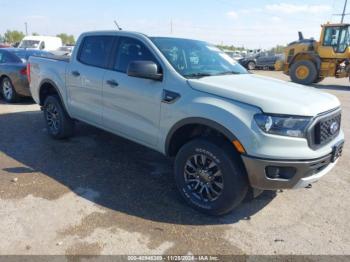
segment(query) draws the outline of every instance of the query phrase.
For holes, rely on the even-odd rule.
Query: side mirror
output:
[[[127,71],[128,76],[140,78],[150,79],[152,80],[161,81],[163,78],[163,74],[158,73],[158,69],[159,69],[157,64],[151,61],[131,61],[129,65]]]

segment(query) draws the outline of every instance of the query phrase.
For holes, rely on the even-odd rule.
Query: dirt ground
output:
[[[46,134],[43,118],[38,106],[29,101],[13,106],[0,101],[0,255],[19,254],[65,255],[74,254],[94,255],[105,254],[210,254],[214,255],[223,254],[269,255],[280,254],[315,254],[350,255],[350,208],[349,199],[350,177],[350,150],[347,144],[343,156],[334,170],[310,189],[279,192],[266,192],[253,201],[246,201],[232,214],[219,218],[207,217],[192,210],[180,198],[174,185],[171,161],[158,153],[113,135],[84,124],[78,124],[75,137],[65,141],[53,141]],[[314,87],[336,95],[343,103],[343,127],[348,141],[350,141],[350,84],[348,80],[328,79]],[[257,71],[256,73],[288,80],[282,73]]]

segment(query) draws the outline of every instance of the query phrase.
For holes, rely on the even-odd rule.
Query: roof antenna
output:
[[[123,30],[119,25],[115,19],[114,22],[119,31],[122,31]]]

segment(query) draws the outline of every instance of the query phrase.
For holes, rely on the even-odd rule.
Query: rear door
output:
[[[98,125],[102,124],[102,86],[104,75],[108,66],[110,54],[111,54],[114,40],[114,36],[102,35],[91,35],[84,38],[80,44],[80,48],[75,58],[68,67],[67,72],[67,87],[69,96],[68,101],[72,116],[92,124]]]
[[[103,82],[103,101],[104,105],[103,112],[103,124],[105,128],[130,139],[152,147],[156,145],[159,134],[159,122],[161,101],[164,83],[160,81],[131,77],[127,75],[127,69],[131,61],[153,61],[161,66],[148,46],[140,40],[130,37],[119,37],[115,54],[113,58],[114,62],[113,68],[106,73]]]

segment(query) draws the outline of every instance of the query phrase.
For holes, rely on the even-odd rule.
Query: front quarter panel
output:
[[[249,148],[255,147],[253,145],[257,143],[253,133],[250,130],[252,124],[252,120],[255,114],[262,112],[257,108],[249,105],[204,93],[196,91],[188,87],[187,94],[180,99],[177,103],[171,104],[162,104],[160,127],[161,131],[163,143],[159,143],[166,146],[160,150],[167,154],[167,148],[170,138],[174,131],[174,127],[178,128],[182,126],[182,123],[186,124],[205,124],[206,122],[214,122],[227,130],[244,145],[244,146],[249,154]],[[185,121],[188,119],[192,121]]]
[[[229,139],[238,139],[244,147],[247,156],[269,159],[278,159],[285,160],[316,159],[322,157],[331,153],[334,145],[344,139],[344,133],[341,131],[338,136],[330,143],[316,150],[310,148],[306,139],[267,134],[260,130],[254,119],[254,115],[262,111],[257,107],[221,97],[198,91],[189,88],[180,94],[183,96],[174,104],[168,104],[162,103],[161,108],[160,131],[161,136],[158,150],[166,154],[173,133],[184,124],[205,124],[213,121],[233,135]]]

